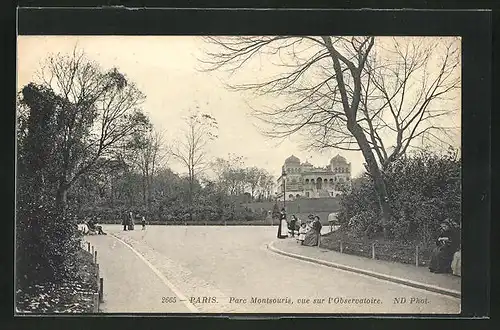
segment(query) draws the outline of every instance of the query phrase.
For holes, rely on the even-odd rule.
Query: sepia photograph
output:
[[[462,187],[462,40],[459,36],[265,35],[172,35],[168,36],[94,35],[18,35],[17,40],[15,282],[15,311],[17,315],[88,314],[106,315],[142,313],[161,314],[413,314],[457,315],[461,313]]]

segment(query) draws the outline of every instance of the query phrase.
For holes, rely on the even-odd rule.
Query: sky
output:
[[[229,91],[225,88],[220,74],[197,71],[200,66],[199,60],[204,54],[204,44],[201,37],[191,36],[18,36],[18,89],[32,81],[36,81],[36,73],[42,61],[51,53],[71,53],[75,47],[84,51],[87,57],[98,62],[105,69],[116,67],[130,79],[147,97],[142,106],[144,111],[150,118],[156,130],[163,132],[166,143],[172,143],[181,133],[184,123],[183,118],[192,110],[198,109],[215,117],[218,123],[218,139],[211,143],[208,152],[210,156],[227,158],[229,153],[244,157],[246,165],[264,168],[278,178],[284,160],[292,154],[317,166],[326,166],[331,158],[338,154],[342,155],[351,163],[353,176],[359,175],[363,170],[363,158],[360,152],[329,150],[321,152],[307,152],[301,149],[301,140],[293,137],[284,141],[267,138],[260,134],[257,128],[260,122],[251,116],[251,110],[248,104],[248,97],[240,92]],[[177,172],[185,172],[183,166],[171,159],[167,165]],[[263,68],[240,73],[240,77],[252,77]],[[266,103],[265,97],[257,102]]]

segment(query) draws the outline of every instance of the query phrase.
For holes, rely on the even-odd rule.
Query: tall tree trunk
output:
[[[362,129],[356,122],[355,124],[348,125],[349,130],[356,139],[366,162],[369,173],[373,180],[375,189],[377,193],[381,214],[382,225],[384,237],[388,236],[387,227],[392,215],[386,185],[379,167],[368,141],[365,136]]]
[[[143,175],[142,182],[142,190],[143,200],[143,204],[145,207],[147,202],[146,189],[146,177],[147,176]]]
[[[69,187],[65,183],[61,184],[57,191],[56,198],[56,206],[57,210],[63,212],[62,215],[65,212],[67,204],[67,194]]]
[[[189,218],[192,223],[193,220],[193,196],[194,176],[194,168],[192,167],[190,168],[189,183],[188,199],[189,211]]]
[[[146,187],[147,193],[147,208],[148,214],[151,214],[151,210],[152,194],[152,175],[150,172],[147,177]]]

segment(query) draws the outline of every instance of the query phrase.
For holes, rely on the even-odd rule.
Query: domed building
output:
[[[329,164],[324,167],[315,167],[307,161],[302,164],[298,157],[292,155],[286,159],[282,168],[282,172],[287,174],[278,178],[278,198],[283,201],[283,193],[284,191],[286,200],[293,200],[297,198],[314,198],[335,197],[341,194],[341,187],[350,186],[351,178],[351,165],[344,157],[337,155],[330,160]]]

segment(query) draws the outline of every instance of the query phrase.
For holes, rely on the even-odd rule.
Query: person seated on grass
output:
[[[308,232],[307,226],[305,222],[302,222],[299,229],[299,233],[298,240],[303,246],[305,238],[307,232]]]
[[[430,272],[437,273],[452,273],[451,265],[455,253],[458,249],[460,243],[460,239],[457,231],[454,225],[450,219],[446,219],[440,226],[440,231],[439,235],[436,240],[436,247],[433,251],[431,255],[431,259],[429,264],[429,268]]]

